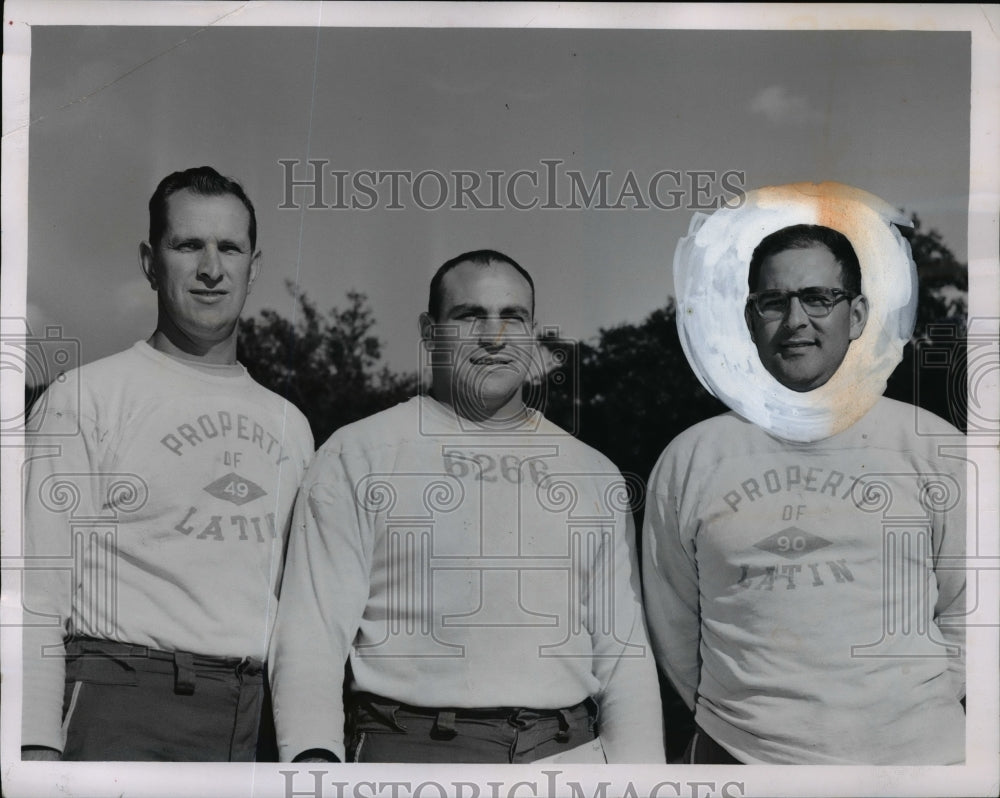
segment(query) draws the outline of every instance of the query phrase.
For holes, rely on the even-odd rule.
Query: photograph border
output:
[[[970,701],[967,708],[967,764],[947,767],[711,766],[527,766],[335,765],[147,763],[45,763],[20,761],[20,586],[15,574],[25,566],[20,548],[21,509],[16,490],[3,490],[3,586],[0,601],[0,644],[4,700],[0,705],[0,751],[4,795],[81,795],[268,796],[333,798],[457,794],[470,798],[517,798],[540,795],[612,795],[706,796],[995,795],[1000,787],[1000,721],[998,635],[1000,549],[997,501],[999,429],[983,429],[968,438],[970,489],[980,498],[977,523],[968,525],[968,563],[978,585],[976,623],[968,627]],[[204,26],[595,28],[663,28],[689,30],[955,30],[971,32],[972,86],[968,226],[969,334],[985,352],[977,373],[970,369],[969,387],[980,406],[996,409],[998,398],[997,342],[1000,319],[1000,268],[998,264],[1000,189],[1000,12],[996,7],[928,5],[687,5],[383,3],[101,2],[21,2],[8,2],[4,8],[2,197],[3,209],[1,317],[6,321],[25,318],[27,289],[31,30],[45,25]],[[3,487],[19,486],[25,444],[16,436],[4,436],[0,450]],[[5,374],[2,387],[2,419],[17,418],[23,410],[23,380]]]

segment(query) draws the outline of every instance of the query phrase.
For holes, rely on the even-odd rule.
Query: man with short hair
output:
[[[421,336],[431,361],[431,392],[338,430],[318,452],[297,501],[278,618],[270,656],[280,757],[285,761],[432,762],[663,762],[658,685],[641,615],[630,510],[622,476],[609,461],[524,405],[521,392],[536,353],[533,282],[526,271],[505,254],[485,249],[460,255],[444,264],[432,279],[428,309],[420,318]]]
[[[697,728],[684,760],[691,763],[818,764],[948,764],[964,759],[962,628],[957,625],[964,601],[964,574],[953,562],[964,553],[964,477],[960,462],[939,453],[939,441],[962,439],[956,429],[931,414],[916,410],[924,435],[915,434],[914,408],[882,397],[860,420],[833,435],[809,442],[789,442],[731,412],[701,423],[679,435],[666,449],[651,475],[644,529],[644,597],[651,638],[658,661],[695,716]],[[818,225],[794,225],[764,237],[752,255],[745,320],[763,366],[782,386],[804,394],[820,388],[838,371],[852,342],[861,337],[870,313],[858,259],[850,242],[841,232]],[[907,519],[902,528],[886,519]]]
[[[288,402],[254,382],[236,359],[237,322],[261,263],[253,206],[240,185],[207,166],[169,174],[150,199],[150,238],[139,246],[140,265],[159,301],[154,334],[129,349],[80,368],[71,379],[56,380],[38,404],[39,447],[29,464],[25,500],[25,554],[41,568],[25,574],[24,684],[22,750],[24,759],[253,761],[263,694],[263,662],[276,608],[276,589],[294,495],[312,452],[312,435],[304,416]],[[78,432],[66,438],[50,434],[69,419]]]
[[[777,381],[797,392],[810,391],[826,383],[838,369],[846,354],[850,343],[862,334],[868,319],[868,300],[861,291],[861,271],[857,256],[846,237],[832,229],[817,225],[796,225],[778,231],[765,238],[755,250],[750,264],[748,280],[752,291],[745,308],[745,319],[762,364]]]

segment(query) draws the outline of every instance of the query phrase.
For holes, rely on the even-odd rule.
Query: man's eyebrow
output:
[[[466,313],[487,314],[487,309],[483,306],[470,303],[460,303],[449,308],[448,315],[452,316]]]
[[[447,314],[450,316],[455,316],[467,313],[473,313],[477,315],[490,315],[490,310],[483,306],[471,303],[461,303],[452,307]],[[497,315],[507,315],[518,314],[526,317],[530,317],[530,311],[525,305],[511,305],[502,307],[499,311]]]
[[[177,246],[185,244],[204,244],[204,239],[195,235],[173,235],[166,238],[167,243],[171,246]]]
[[[185,245],[192,245],[205,246],[205,238],[197,235],[184,235],[179,235],[169,236],[164,239],[168,246],[175,247]],[[247,244],[242,243],[239,238],[220,238],[216,244],[220,247],[235,247],[241,250],[248,248]]]
[[[502,308],[500,312],[503,315],[519,314],[530,318],[530,311],[526,306],[520,305],[513,305]]]

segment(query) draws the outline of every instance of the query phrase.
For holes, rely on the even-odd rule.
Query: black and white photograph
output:
[[[998,443],[1000,439],[1000,84],[1000,13],[975,5],[124,2],[7,2],[3,22],[2,553],[0,752],[4,796],[251,796],[358,798],[601,796],[995,795],[1000,787]]]

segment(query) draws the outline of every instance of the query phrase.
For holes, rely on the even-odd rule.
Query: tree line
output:
[[[726,407],[704,389],[686,361],[676,326],[674,301],[670,299],[640,322],[601,328],[593,341],[573,341],[552,337],[539,339],[551,367],[542,379],[525,392],[527,401],[555,422],[609,457],[624,472],[644,481],[667,442],[691,425],[726,411]],[[269,309],[239,323],[239,357],[254,379],[295,403],[309,419],[318,446],[341,426],[403,401],[417,392],[418,375],[393,371],[381,362],[382,343],[375,333],[376,319],[364,293],[348,291],[346,308],[321,312],[308,296],[288,282],[297,306],[294,322]],[[908,237],[918,271],[920,289],[916,327],[901,362],[888,381],[886,396],[921,406],[964,430],[966,425],[965,346],[968,283],[966,265],[958,261],[936,231],[922,231],[920,220],[914,216],[914,228],[903,233]]]

